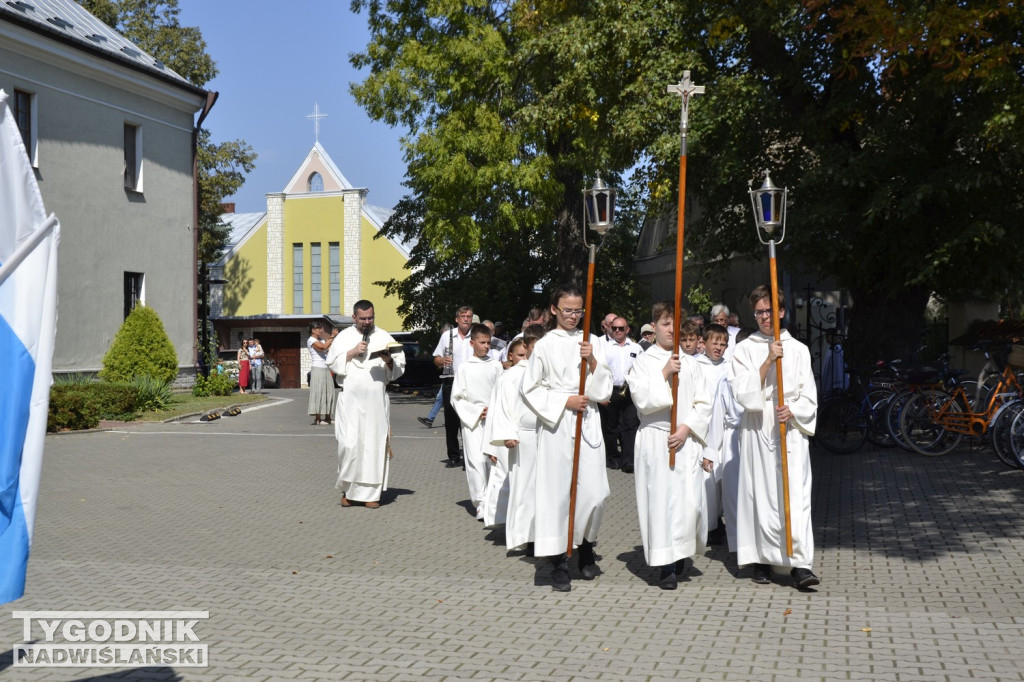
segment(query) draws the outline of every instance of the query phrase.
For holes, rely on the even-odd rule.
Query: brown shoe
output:
[[[379,502],[373,501],[367,501],[369,502],[365,502],[365,507],[373,509],[379,508],[380,504]]]
[[[344,494],[343,494],[341,498],[341,506],[344,507],[348,507],[352,506],[352,504],[347,498]]]

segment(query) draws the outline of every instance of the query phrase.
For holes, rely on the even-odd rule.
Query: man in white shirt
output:
[[[453,468],[462,465],[458,439],[461,422],[451,402],[452,390],[455,373],[464,361],[473,356],[469,332],[473,322],[473,309],[469,306],[461,306],[455,312],[455,326],[441,336],[433,354],[435,366],[441,370],[443,403],[444,408],[447,454],[448,459],[447,466]]]
[[[611,372],[614,386],[610,400],[607,404],[600,406],[602,429],[606,452],[606,463],[609,468],[620,469],[626,473],[632,473],[634,469],[634,444],[639,421],[636,409],[629,393],[626,377],[636,358],[644,350],[628,337],[630,328],[625,318],[616,315],[609,325],[609,335],[605,345],[606,360]]]

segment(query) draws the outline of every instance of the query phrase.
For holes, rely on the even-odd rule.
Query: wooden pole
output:
[[[576,498],[582,433],[582,427],[585,410],[578,412],[576,417],[573,462],[571,481],[568,520],[567,556],[572,557]],[[589,343],[591,318],[592,294],[595,271],[596,249],[595,245],[589,245],[587,280],[585,297],[583,331],[583,343]],[[581,359],[579,390],[578,395],[585,396],[588,362]]]
[[[788,463],[786,433],[786,423],[779,421],[779,444],[781,460],[783,499],[787,556],[793,557],[793,544],[792,537]],[[775,242],[771,240],[769,244],[771,291],[774,340],[779,342],[781,332],[780,328],[777,271]],[[783,380],[782,357],[776,359],[776,394],[778,407],[784,406],[785,402]]]
[[[679,194],[677,210],[677,242],[675,268],[675,273],[673,329],[673,342],[674,346],[672,354],[679,353],[681,319],[682,313],[682,290],[684,259],[685,199],[685,187],[687,158],[684,135],[679,167]],[[670,418],[670,436],[677,428],[677,394],[679,374],[673,372],[671,380],[672,404]],[[675,448],[669,446],[669,468],[675,468]]]

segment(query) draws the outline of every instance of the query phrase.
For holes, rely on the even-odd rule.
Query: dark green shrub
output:
[[[172,396],[171,383],[148,376],[136,376],[128,383],[136,389],[138,396],[134,409],[139,412],[162,410],[168,407]]]
[[[103,359],[103,368],[99,374],[103,380],[127,382],[138,376],[149,376],[168,383],[173,381],[178,374],[176,352],[156,312],[150,307],[139,305],[131,313],[124,322]]]
[[[196,382],[193,388],[192,394],[197,397],[220,396],[226,396],[232,393],[237,384],[236,379],[224,373],[219,373],[214,369],[207,378],[200,375],[196,377]]]
[[[99,424],[99,416],[90,408],[84,392],[79,390],[68,390],[68,387],[78,389],[73,385],[56,385],[51,388],[47,431],[54,432],[64,430],[80,430],[94,428]]]
[[[139,390],[130,385],[107,382],[93,382],[86,384],[57,384],[51,388],[48,421],[48,430],[55,431],[65,429],[76,430],[94,428],[101,419],[128,421],[135,419]]]

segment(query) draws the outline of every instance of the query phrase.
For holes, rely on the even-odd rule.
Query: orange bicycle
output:
[[[995,417],[1006,403],[1021,399],[1022,387],[1010,363],[997,363],[985,347],[986,364],[979,377],[977,394],[971,397],[962,385],[954,385],[951,390],[930,389],[917,394],[906,403],[900,415],[900,429],[905,439],[914,451],[931,456],[943,455],[953,450],[965,435],[980,437],[987,433]]]

